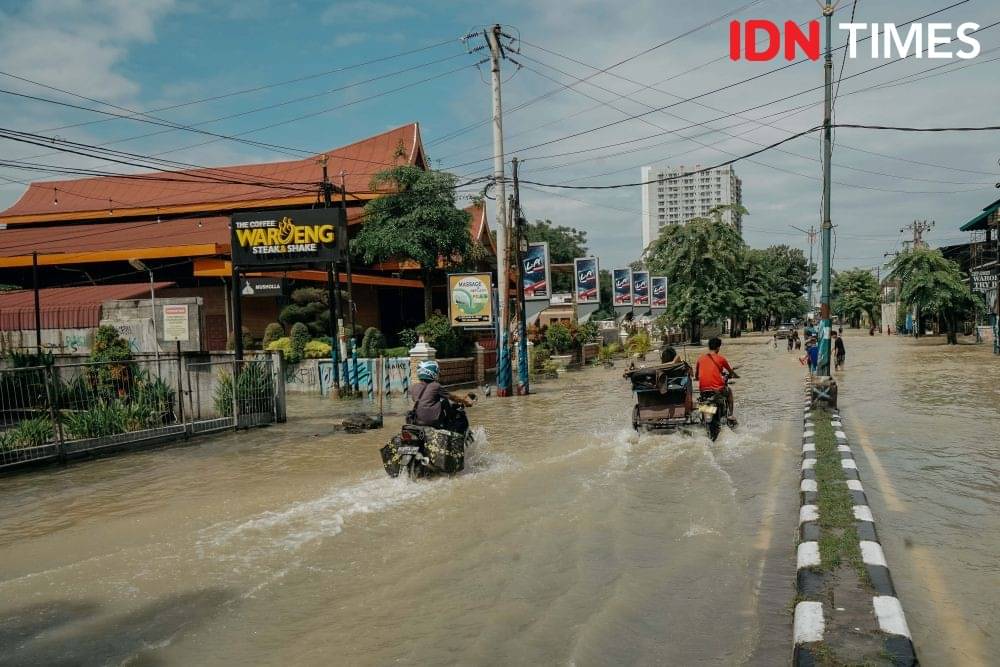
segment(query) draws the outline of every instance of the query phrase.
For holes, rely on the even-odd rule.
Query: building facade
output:
[[[683,175],[701,169],[701,165],[689,166],[678,166],[654,165],[642,167],[642,181],[649,184],[642,186],[642,232],[644,250],[659,234],[661,229],[667,225],[682,224],[695,217],[706,216],[714,206],[742,204],[742,183],[731,166],[722,167],[691,175]],[[724,220],[742,232],[742,218],[736,211],[726,211],[723,215]]]

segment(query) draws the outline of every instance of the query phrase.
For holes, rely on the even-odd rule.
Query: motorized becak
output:
[[[443,474],[454,475],[464,469],[466,449],[473,439],[464,408],[456,404],[451,409],[452,415],[445,429],[413,424],[404,424],[399,434],[393,437],[380,451],[383,465],[388,475],[394,478],[403,475],[412,479]]]
[[[689,431],[695,427],[705,428],[710,440],[716,440],[723,424],[727,423],[728,411],[725,393],[712,391],[700,392],[696,401],[694,397],[694,383],[691,376],[691,368],[684,360],[660,365],[627,370],[624,375],[631,382],[636,401],[632,415],[632,426],[636,431],[657,432]]]

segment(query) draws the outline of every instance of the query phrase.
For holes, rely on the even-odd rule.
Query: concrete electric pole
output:
[[[511,395],[512,374],[509,345],[509,283],[507,198],[505,185],[501,90],[501,61],[504,57],[503,49],[500,42],[502,28],[498,23],[485,31],[485,36],[490,52],[492,83],[492,114],[494,157],[494,175],[497,191],[497,224],[496,229],[497,253],[498,327],[497,396],[507,396]]]
[[[807,234],[809,242],[809,273],[808,296],[808,304],[811,311],[815,306],[814,294],[815,272],[813,261],[813,248],[817,233],[813,225],[811,225],[808,231],[794,225],[789,225],[794,229]]]
[[[832,50],[832,16],[835,8],[833,4],[828,4],[823,7],[826,27],[826,38],[824,72],[825,86],[823,133],[823,188],[821,238],[821,248],[822,262],[819,342],[817,372],[819,376],[830,376],[831,286],[831,169],[832,147],[832,77],[833,73]]]

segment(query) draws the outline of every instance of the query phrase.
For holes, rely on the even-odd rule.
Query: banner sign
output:
[[[448,274],[449,315],[452,327],[478,327],[487,328],[493,326],[493,316],[492,277],[490,273]]]
[[[279,278],[250,277],[252,278],[242,278],[240,292],[243,297],[269,297],[282,296],[284,292],[284,280]]]
[[[653,277],[650,279],[652,292],[651,300],[650,304],[652,308],[666,308],[667,304],[667,277]]]
[[[632,273],[633,306],[650,306],[650,286],[649,273],[642,271],[636,271]]]
[[[337,243],[337,231],[344,223],[344,212],[339,208],[303,209],[234,213],[231,217],[231,236],[232,258],[234,265],[242,267],[255,266],[327,263],[338,260],[340,256]]]
[[[574,258],[575,280],[575,297],[578,304],[600,303],[599,286],[599,267],[597,258]]]
[[[974,269],[970,271],[971,281],[971,287],[972,291],[985,294],[997,289],[998,277],[993,269]]]
[[[632,298],[632,274],[631,269],[613,269],[613,302],[615,306],[631,306],[633,302]]]
[[[550,276],[548,242],[543,242],[530,243],[522,261],[524,299],[529,300],[548,300],[551,295],[551,280]]]

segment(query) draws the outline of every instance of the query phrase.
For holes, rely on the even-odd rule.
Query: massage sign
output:
[[[343,228],[344,216],[340,208],[326,208],[253,212],[233,214],[231,221],[232,256],[234,264],[241,267],[252,266],[310,264],[323,264],[339,260],[337,244],[338,229]]]

